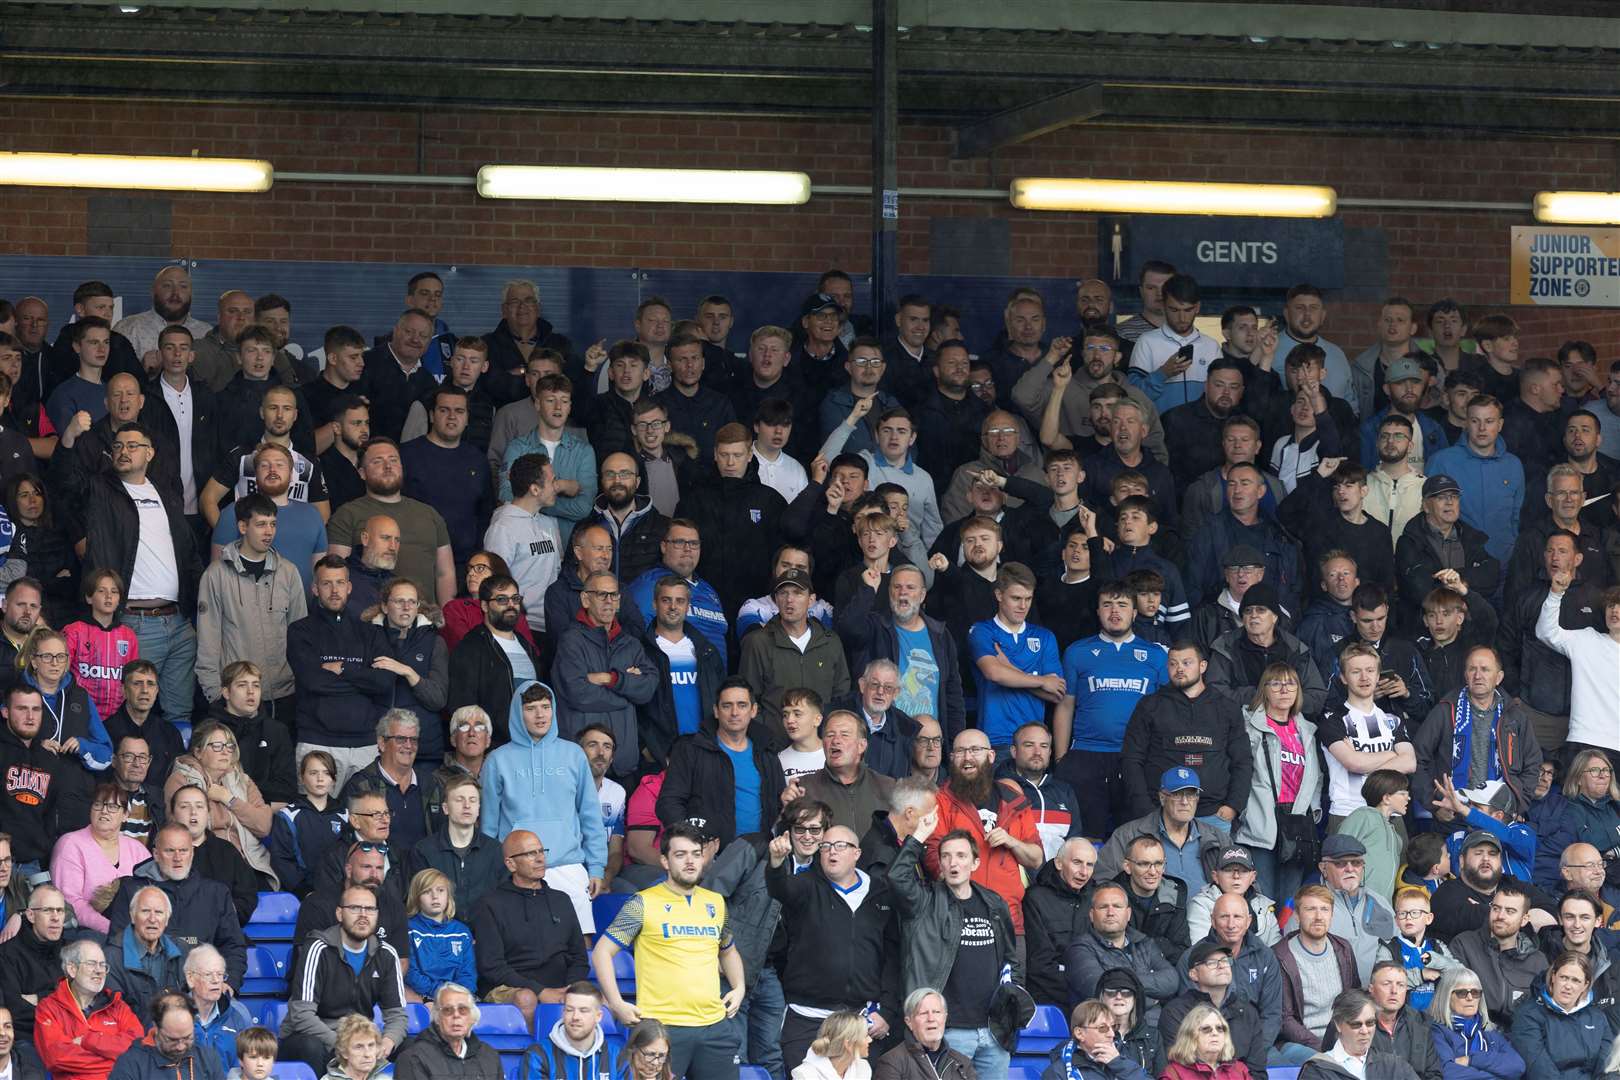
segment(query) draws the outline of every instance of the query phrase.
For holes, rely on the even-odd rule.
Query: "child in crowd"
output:
[[[1396,935],[1382,944],[1381,949],[1384,956],[1401,964],[1406,969],[1408,985],[1408,1005],[1421,1012],[1427,1010],[1434,994],[1434,985],[1446,970],[1460,965],[1443,943],[1427,935],[1433,920],[1429,894],[1423,887],[1405,886],[1397,889],[1394,900]]]
[[[818,694],[809,688],[793,688],[784,692],[782,703],[782,722],[791,746],[780,751],[778,756],[787,782],[791,784],[795,779],[820,771],[825,765],[825,755],[819,733],[821,725],[823,704]]]
[[[128,663],[139,658],[139,643],[134,631],[119,622],[118,613],[124,594],[123,578],[116,570],[96,569],[88,572],[83,579],[81,594],[90,611],[89,620],[70,622],[64,629],[69,655],[70,668],[74,681],[87,692],[101,717],[110,717],[123,706],[122,672]]]
[[[410,962],[405,978],[407,1000],[429,1002],[441,984],[451,981],[465,987],[476,987],[478,980],[472,934],[468,926],[455,918],[454,886],[446,874],[434,869],[425,869],[414,875],[409,886],[405,913],[409,916]]]
[[[240,1064],[229,1071],[227,1080],[269,1080],[277,1060],[278,1041],[276,1035],[263,1026],[253,1026],[239,1033],[236,1040],[237,1054]]]
[[[1136,610],[1132,631],[1138,636],[1168,647],[1172,644],[1172,638],[1165,624],[1161,606],[1165,584],[1165,577],[1156,570],[1140,569],[1127,574],[1124,584],[1132,595]]]

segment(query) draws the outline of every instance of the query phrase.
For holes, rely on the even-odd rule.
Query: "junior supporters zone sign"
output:
[[[1511,304],[1520,305],[1620,307],[1620,228],[1572,228],[1531,226],[1511,228]]]

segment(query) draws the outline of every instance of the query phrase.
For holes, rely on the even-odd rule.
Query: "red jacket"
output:
[[[1232,1060],[1213,1066],[1201,1063],[1189,1065],[1169,1062],[1159,1080],[1249,1080],[1250,1074],[1246,1064],[1240,1060]]]
[[[144,1032],[142,1024],[117,991],[103,991],[93,1002],[88,1016],[81,1010],[64,978],[52,993],[39,1003],[35,1019],[35,1043],[43,1062],[56,1080],[106,1080],[116,1061]],[[75,1044],[73,1040],[81,1037],[81,1043]]]
[[[927,842],[924,865],[929,875],[937,879],[940,875],[938,852],[941,839],[954,830],[964,830],[975,836],[980,864],[972,876],[973,881],[997,893],[1008,903],[1016,935],[1024,934],[1022,903],[1026,884],[1032,877],[1006,847],[992,848],[986,839],[985,819],[978,808],[958,799],[948,787],[941,787],[938,794],[938,824]],[[1040,845],[1035,813],[1015,782],[1002,779],[995,782],[995,790],[1000,799],[993,825],[1004,829],[1017,840]]]

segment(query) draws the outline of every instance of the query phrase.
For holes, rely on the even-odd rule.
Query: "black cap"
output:
[[[1189,968],[1197,966],[1216,956],[1231,956],[1231,951],[1229,947],[1214,939],[1206,937],[1192,946],[1188,953],[1188,964]]]
[[[1248,566],[1266,566],[1264,556],[1256,549],[1249,545],[1240,544],[1227,549],[1222,556],[1220,566],[1224,569]]]
[[[1460,494],[1460,486],[1454,478],[1445,474],[1436,474],[1426,478],[1422,487],[1422,499],[1447,494]]]
[[[830,310],[842,313],[842,309],[837,300],[829,294],[817,292],[806,297],[801,307],[801,317]]]
[[[808,592],[813,591],[811,576],[804,570],[797,568],[788,568],[774,579],[771,590],[772,594],[785,586],[796,586]]]
[[[1500,852],[1502,848],[1502,844],[1495,835],[1483,829],[1477,829],[1468,833],[1463,840],[1459,852],[1465,852],[1476,846],[1486,845],[1494,847]]]
[[[1260,607],[1268,609],[1281,619],[1282,609],[1278,592],[1275,587],[1262,581],[1250,587],[1244,594],[1239,604],[1240,615],[1245,610],[1252,607]]]

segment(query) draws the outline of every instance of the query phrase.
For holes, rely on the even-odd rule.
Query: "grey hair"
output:
[[[78,966],[88,947],[93,947],[99,951],[103,951],[101,945],[93,940],[85,939],[79,939],[63,947],[60,957],[64,974],[67,974],[69,966]]]
[[[908,1019],[914,1016],[925,1000],[930,997],[936,997],[940,999],[942,1008],[946,1008],[948,1013],[948,1005],[942,992],[934,988],[924,986],[913,991],[904,999],[903,1010],[903,1015]]]
[[[402,725],[420,732],[420,720],[416,714],[410,710],[401,708],[393,708],[386,711],[377,722],[375,733],[377,738],[381,739],[390,734],[390,728],[395,725]]]
[[[465,994],[468,998],[471,1006],[473,1023],[475,1028],[481,1020],[481,1013],[476,995],[466,987],[454,982],[447,981],[440,984],[433,995],[433,1011],[436,1019],[438,1011],[442,1006],[442,999],[448,993],[458,993]]]
[[[899,679],[899,670],[897,665],[891,660],[879,658],[871,660],[862,671],[862,678],[869,678],[876,674],[886,671],[894,673],[895,677]]]
[[[1449,1030],[1453,1020],[1450,998],[1454,990],[1471,988],[1483,990],[1479,976],[1467,966],[1456,966],[1443,971],[1426,1014],[1432,1019]],[[1479,999],[1479,1017],[1484,1028],[1491,1029],[1496,1026],[1490,1018],[1483,991]]]
[[[205,942],[198,945],[190,950],[185,959],[183,967],[184,974],[189,976],[195,974],[205,962],[216,960],[221,964],[226,964],[221,952],[213,945]]]
[[[1376,1015],[1376,1005],[1370,994],[1358,988],[1353,988],[1343,991],[1337,995],[1332,1003],[1331,1020],[1336,1025],[1350,1022],[1358,1017],[1364,1009],[1373,1009]]]
[[[455,710],[450,717],[450,729],[453,733],[458,725],[464,723],[470,726],[481,724],[493,734],[493,728],[487,712],[477,705],[465,705]]]
[[[929,800],[937,797],[937,788],[932,782],[925,778],[908,775],[894,783],[889,800],[890,812],[901,813],[908,809],[922,807]]]
[[[525,288],[534,293],[535,299],[539,300],[539,289],[533,281],[524,279],[512,279],[504,283],[501,293],[501,299],[503,304],[510,298],[510,294],[516,289]]]
[[[142,893],[155,892],[164,900],[167,917],[172,918],[173,910],[172,901],[165,891],[155,885],[148,885],[137,889],[131,899],[129,909],[132,922]]]

